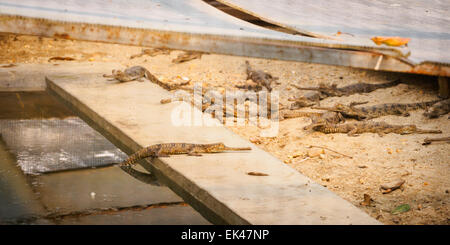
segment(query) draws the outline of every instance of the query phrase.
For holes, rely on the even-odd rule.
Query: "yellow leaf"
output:
[[[394,37],[389,37],[376,36],[371,38],[371,39],[375,44],[379,45],[384,44],[390,46],[399,46],[406,45],[410,40],[410,38]]]
[[[290,159],[286,159],[285,161],[284,159],[284,163],[287,164],[291,163],[292,161]]]

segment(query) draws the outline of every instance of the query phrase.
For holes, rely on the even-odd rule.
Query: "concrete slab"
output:
[[[0,224],[9,222],[10,221],[23,219],[31,216],[44,214],[45,210],[30,187],[25,176],[18,166],[16,166],[16,162],[14,156],[8,151],[0,136]]]
[[[128,154],[152,144],[173,142],[204,143],[223,142],[228,145],[238,147],[252,146],[252,151],[235,153],[206,154],[201,157],[193,157],[183,155],[157,159],[150,165],[144,163],[153,173],[212,223],[245,224],[381,224],[365,213],[322,186],[318,184],[284,164],[278,159],[246,141],[220,125],[211,127],[199,126],[176,126],[171,123],[172,111],[183,102],[161,105],[159,101],[169,96],[169,92],[152,83],[130,82],[121,84],[108,81],[99,74],[75,74],[60,76],[47,76],[47,90],[57,97],[77,113],[80,117],[97,130],[123,151]],[[246,173],[251,171],[262,172],[270,175],[263,177],[248,176]],[[136,187],[128,186],[122,191],[131,190]],[[128,198],[134,194],[128,193]]]

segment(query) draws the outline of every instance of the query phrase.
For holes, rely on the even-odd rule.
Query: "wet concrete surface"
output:
[[[30,187],[26,178],[18,166],[15,165],[15,159],[13,155],[7,151],[3,141],[0,140],[0,224],[9,220],[20,219],[34,215],[41,215],[45,213],[45,210]]]
[[[141,205],[174,202],[182,202],[180,198],[166,187],[162,186],[154,186],[140,182],[123,171],[118,167],[114,166],[105,168],[80,170],[46,174],[33,177],[32,187],[39,193],[41,201],[49,212],[69,212],[96,208],[119,207],[124,207],[136,205]]]

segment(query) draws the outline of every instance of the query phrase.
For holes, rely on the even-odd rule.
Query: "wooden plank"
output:
[[[144,82],[132,82],[119,84],[105,79],[100,74],[54,76],[47,77],[47,90],[68,105],[90,124],[125,152],[129,154],[145,146],[160,143],[178,142],[203,143],[223,142],[231,146],[251,146],[252,150],[248,152],[234,152],[215,154],[204,154],[201,158],[183,155],[155,159],[151,165],[148,161],[141,164],[147,169],[154,173],[158,178],[211,222],[217,224],[379,224],[379,222],[322,186],[314,182],[254,145],[242,139],[221,125],[211,126],[176,126],[171,122],[172,112],[184,102],[171,103],[162,105],[159,101],[169,96],[169,92],[152,83]],[[252,171],[265,173],[270,176],[256,177],[245,174]],[[204,117],[208,123],[215,119]],[[105,68],[105,72],[110,70],[109,66]],[[195,113],[202,113],[194,109]]]
[[[437,0],[423,1],[408,0],[402,1],[391,0],[375,1],[368,0],[348,1],[304,0],[300,1],[282,0],[276,2],[268,0],[217,0],[222,3],[255,16],[263,20],[310,36],[334,38],[345,38],[344,43],[356,38],[363,42],[371,42],[370,38],[374,36],[396,36],[412,38],[408,44],[411,54],[408,59],[416,63],[431,62],[450,64],[450,54],[448,50],[450,43],[450,18],[448,11],[450,7],[450,2]],[[339,30],[343,35],[334,36]]]
[[[444,98],[449,98],[450,92],[450,79],[447,77],[438,77],[439,93],[439,97]]]

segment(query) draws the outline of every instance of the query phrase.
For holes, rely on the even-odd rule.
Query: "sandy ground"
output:
[[[259,137],[260,128],[250,125],[229,127],[235,132],[244,138],[257,142],[259,146],[308,177],[323,185],[385,224],[450,224],[450,144],[434,143],[427,146],[420,145],[424,138],[433,135],[405,135],[389,134],[383,137],[370,133],[363,134],[357,137],[350,137],[345,134],[325,134],[302,130],[311,122],[309,118],[295,118],[281,121],[278,136],[269,138]],[[324,99],[321,105],[330,106],[338,102],[348,103],[352,101],[369,101],[369,105],[382,103],[427,101],[437,99],[437,85],[433,77],[393,73],[368,71],[360,69],[303,63],[208,54],[199,59],[180,64],[170,63],[182,51],[173,51],[170,55],[146,56],[132,59],[128,57],[141,52],[142,47],[32,37],[28,36],[0,35],[0,64],[23,63],[53,63],[61,65],[71,61],[48,61],[49,57],[60,56],[75,58],[75,62],[118,62],[125,67],[111,67],[111,69],[118,69],[135,65],[142,65],[163,80],[171,80],[186,76],[194,82],[203,82],[204,86],[215,87],[219,89],[235,89],[234,85],[244,83],[246,78],[244,62],[248,59],[254,68],[264,70],[280,78],[276,89],[280,91],[282,105],[287,105],[287,98],[303,93],[289,85],[316,86],[321,82],[328,83],[337,83],[342,86],[360,82],[373,83],[382,83],[401,78],[404,83],[391,88],[380,89],[370,93]],[[396,124],[415,124],[422,129],[439,129],[443,131],[442,136],[448,136],[450,132],[450,122],[446,115],[436,119],[428,119],[422,116],[423,110],[418,110],[411,113],[410,117],[386,116],[374,120]],[[380,185],[400,179],[406,180],[401,188],[387,194],[381,194]],[[392,214],[393,208],[403,204],[409,204],[411,209],[405,213]],[[369,207],[361,205],[365,193],[374,199]],[[352,157],[350,158],[325,149],[322,153],[321,148],[308,148],[312,145],[325,147]]]

